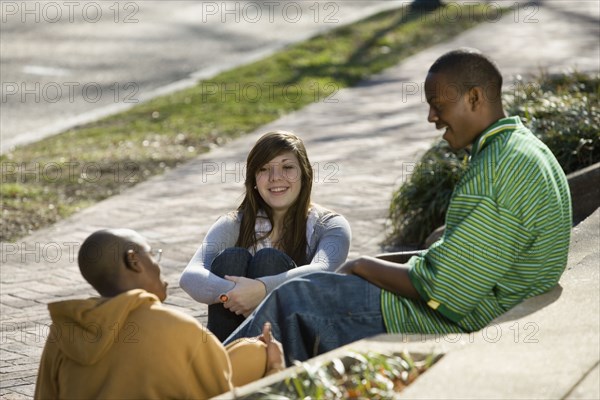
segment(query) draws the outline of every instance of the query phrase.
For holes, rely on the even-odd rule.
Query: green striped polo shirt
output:
[[[403,333],[446,333],[478,330],[526,298],[543,293],[556,285],[566,265],[572,221],[570,193],[565,175],[551,151],[524,126],[518,116],[499,120],[483,132],[474,143],[468,168],[455,188],[447,211],[445,232],[442,238],[421,255],[409,259],[409,276],[422,300],[407,299],[386,291],[382,291],[382,311],[388,332]]]

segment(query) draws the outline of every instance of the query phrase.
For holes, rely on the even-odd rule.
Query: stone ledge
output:
[[[593,213],[600,205],[600,162],[570,174],[567,177],[572,198],[573,208],[573,224],[576,225]]]

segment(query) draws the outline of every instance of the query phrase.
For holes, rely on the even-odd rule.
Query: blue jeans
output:
[[[284,253],[278,250],[271,248],[265,248],[258,251],[254,256],[246,249],[237,247],[233,247],[224,250],[216,256],[211,265],[211,272],[221,277],[226,275],[248,277],[246,278],[254,279],[265,276],[276,275],[296,267],[296,265],[292,259]],[[242,315],[237,315],[224,307],[223,304],[217,303],[208,306],[208,319],[207,328],[218,338],[222,341],[228,337],[246,318]]]
[[[381,309],[380,288],[357,276],[323,272],[319,272],[291,280],[275,289],[257,308],[249,318],[226,340],[225,344],[242,337],[252,337],[260,335],[264,322],[271,322],[274,337],[282,343],[287,365],[292,365],[294,360],[302,361],[360,339],[386,332]]]

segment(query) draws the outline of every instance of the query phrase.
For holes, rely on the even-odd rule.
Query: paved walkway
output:
[[[521,7],[520,12],[497,21],[486,23],[447,42],[424,51],[355,88],[339,91],[333,98],[336,102],[314,104],[214,150],[171,172],[143,183],[121,194],[93,206],[47,229],[41,230],[15,243],[2,243],[2,267],[0,279],[1,344],[0,355],[0,396],[9,399],[32,397],[40,354],[46,337],[49,320],[46,308],[48,302],[94,295],[93,291],[80,277],[76,262],[78,246],[87,235],[101,227],[130,227],[147,236],[154,246],[163,248],[165,275],[171,286],[167,305],[191,314],[204,323],[206,318],[206,307],[191,300],[177,285],[179,276],[209,227],[218,216],[234,208],[240,199],[242,187],[242,166],[248,151],[260,134],[273,129],[292,130],[303,137],[316,172],[314,200],[345,214],[354,230],[350,257],[363,253],[376,253],[385,234],[386,214],[392,192],[412,169],[415,161],[439,134],[426,121],[427,106],[413,89],[420,86],[429,65],[443,52],[461,46],[477,47],[497,59],[510,89],[512,75],[537,73],[540,66],[552,72],[575,68],[585,71],[600,71],[598,2],[590,2],[548,3],[536,8]]]
[[[119,3],[87,0],[75,3],[59,1],[30,4],[14,1],[2,2],[2,23],[0,27],[2,98],[2,117],[0,121],[0,153],[8,152],[11,147],[32,142],[127,109],[147,100],[195,85],[198,79],[213,77],[220,72],[264,58],[283,48],[315,35],[389,9],[399,7],[402,0],[346,0],[337,3],[321,2],[317,8],[314,1],[272,2],[249,0],[230,1],[162,1],[150,0]]]

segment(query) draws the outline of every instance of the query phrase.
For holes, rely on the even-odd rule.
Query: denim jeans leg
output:
[[[239,276],[246,276],[249,263],[252,257],[248,250],[234,247],[223,250],[213,261],[211,265],[211,271],[218,276],[223,277],[226,275]],[[243,315],[237,315],[227,309],[220,303],[208,305],[208,320],[207,327],[218,339],[222,341],[228,337],[245,319]]]
[[[311,274],[289,281],[272,292],[245,322],[224,343],[228,343],[240,337],[250,337],[259,335],[265,322],[271,322],[274,337],[283,344],[287,366],[291,365],[294,360],[302,361],[360,339],[386,332],[381,309],[380,295],[381,289],[359,277],[325,272]]]
[[[274,248],[263,248],[257,252],[250,262],[249,264],[247,277],[254,279],[265,276],[270,276],[285,272],[296,267],[295,262],[286,254]]]

